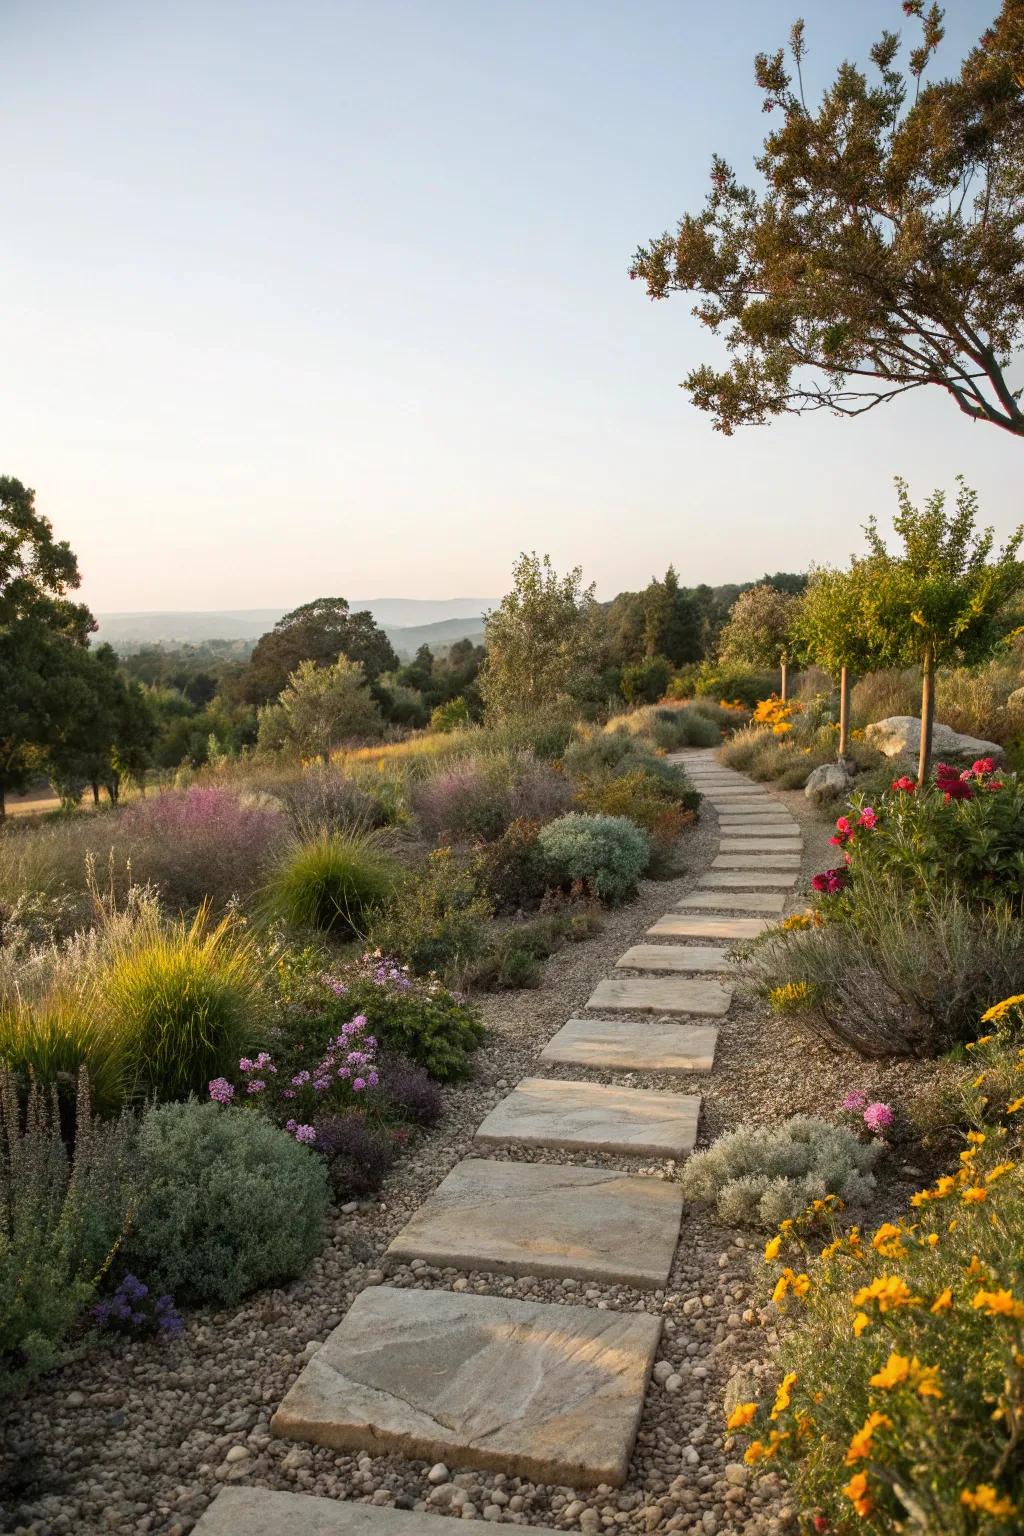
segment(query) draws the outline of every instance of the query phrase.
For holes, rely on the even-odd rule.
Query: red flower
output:
[[[907,775],[903,775],[893,781],[891,787],[893,790],[913,794],[916,790],[916,781]]]
[[[974,775],[983,776],[990,775],[994,770],[995,765],[994,760],[990,757],[986,757],[975,761],[972,765],[970,772]]]

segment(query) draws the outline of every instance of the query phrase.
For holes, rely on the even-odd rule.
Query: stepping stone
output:
[[[795,836],[785,839],[744,836],[731,833],[721,839],[720,851],[724,853],[758,853],[765,852],[774,853],[778,852],[799,854],[803,847],[802,840]]]
[[[728,853],[720,854],[712,861],[712,869],[725,869],[753,871],[772,869],[799,870],[802,862],[801,855],[797,853],[781,852],[777,854],[741,853]]]
[[[580,1487],[624,1483],[662,1322],[651,1315],[375,1285],[360,1292],[344,1319],[304,1368],[271,1421],[274,1434],[343,1451],[360,1450],[458,1467],[496,1470],[536,1482]]]
[[[540,1053],[540,1059],[553,1063],[652,1071],[704,1072],[712,1069],[718,1030],[713,1026],[689,1026],[663,1020],[638,1022],[618,1019],[570,1019]]]
[[[681,1158],[691,1152],[696,1138],[700,1096],[626,1088],[595,1083],[531,1078],[522,1080],[513,1091],[488,1114],[476,1133],[478,1141],[490,1145],[514,1144],[591,1150],[641,1156]]]
[[[719,892],[698,890],[683,898],[677,904],[677,908],[684,910],[698,910],[713,909],[755,913],[782,914],[785,898],[780,894],[771,893],[744,895],[727,891]]]
[[[647,931],[648,935],[658,937],[711,938],[740,942],[760,935],[769,925],[764,919],[752,917],[724,917],[711,914],[695,915],[679,913],[670,913],[655,922]]]
[[[707,946],[678,946],[641,944],[630,947],[616,962],[616,967],[621,968],[648,971],[681,972],[721,972],[729,969],[728,953],[724,948]]]
[[[747,874],[740,870],[711,870],[701,877],[703,887],[713,889],[738,888],[793,888],[799,879],[798,873],[774,871],[759,871]]]
[[[422,1512],[323,1497],[251,1487],[222,1485],[217,1497],[193,1529],[193,1536],[450,1536],[451,1519]],[[543,1536],[551,1536],[551,1527],[532,1527]]]
[[[741,837],[749,836],[777,838],[782,837],[798,837],[799,833],[795,823],[781,817],[777,820],[765,820],[733,818],[719,818],[719,828],[723,837]]]
[[[598,983],[586,1005],[588,1009],[606,1009],[627,1012],[656,1013],[661,1015],[678,1014],[724,1015],[732,1002],[732,988],[714,980],[665,976],[667,977],[607,978]]]
[[[666,1286],[678,1238],[683,1203],[679,1186],[657,1178],[629,1176],[615,1170],[470,1158],[456,1166],[388,1247],[385,1262],[406,1262],[419,1258],[435,1266],[523,1275],[568,1276],[654,1290]]]
[[[709,791],[706,797],[714,803],[719,801],[730,804],[743,804],[764,801],[778,804],[771,795],[765,790],[754,787],[735,786],[717,788]]]

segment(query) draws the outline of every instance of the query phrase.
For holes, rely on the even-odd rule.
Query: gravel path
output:
[[[446,1114],[397,1167],[378,1198],[332,1211],[328,1244],[304,1277],[287,1289],[261,1293],[234,1313],[194,1313],[177,1343],[114,1343],[47,1378],[9,1414],[4,1429],[8,1476],[22,1480],[19,1505],[8,1488],[5,1531],[33,1534],[120,1531],[185,1536],[222,1484],[234,1482],[517,1524],[539,1524],[586,1532],[675,1530],[767,1536],[796,1524],[774,1475],[751,1474],[723,1430],[722,1388],[738,1365],[757,1375],[773,1338],[772,1317],[751,1302],[751,1265],[764,1239],[723,1227],[704,1211],[686,1213],[668,1289],[651,1293],[589,1283],[431,1269],[419,1261],[390,1273],[389,1283],[661,1313],[666,1326],[626,1486],[583,1493],[486,1472],[448,1474],[402,1458],[347,1455],[270,1438],[269,1418],[303,1364],[365,1286],[381,1282],[380,1255],[409,1217],[461,1157],[488,1155],[472,1142],[481,1119],[523,1075],[571,1076],[703,1094],[702,1145],[745,1119],[772,1121],[803,1109],[830,1114],[847,1088],[860,1086],[883,1098],[902,1098],[913,1081],[913,1069],[837,1054],[739,996],[722,1020],[713,1074],[688,1076],[558,1069],[538,1064],[537,1053],[567,1018],[581,1012],[594,985],[652,922],[695,885],[715,854],[719,831],[709,807],[680,845],[688,873],[670,882],[645,882],[637,903],[607,916],[598,938],[564,950],[548,962],[542,988],[483,998],[488,1033],[472,1083],[448,1092]],[[803,828],[807,850],[804,877],[829,862],[828,829],[815,820],[801,792],[777,794]],[[503,1148],[489,1155],[634,1169],[637,1162],[605,1155]],[[672,1177],[671,1163],[647,1169],[653,1176]]]

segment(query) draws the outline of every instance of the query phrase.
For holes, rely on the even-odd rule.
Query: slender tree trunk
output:
[[[840,681],[840,710],[838,755],[840,759],[845,758],[848,750],[849,728],[849,675],[848,670],[845,666],[841,668]]]
[[[91,785],[91,789],[94,803],[94,807],[98,807],[100,803],[100,784],[96,781],[92,781]]]
[[[782,658],[780,662],[781,684],[780,698],[783,703],[787,702],[788,698],[788,662],[786,658]]]
[[[930,645],[925,648],[922,664],[921,730],[918,772],[918,786],[923,787],[927,779],[930,765],[934,717],[934,698],[935,662],[933,649]]]

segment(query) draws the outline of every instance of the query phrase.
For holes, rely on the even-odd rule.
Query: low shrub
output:
[[[133,1121],[128,1116],[104,1125],[92,1119],[87,1073],[78,1076],[73,1154],[65,1146],[56,1097],[32,1085],[23,1111],[12,1074],[0,1062],[0,1396],[17,1390],[59,1362],[69,1335],[91,1301],[132,1220],[140,1188]]]
[[[437,1083],[423,1067],[409,1060],[398,1058],[387,1063],[385,1078],[385,1093],[392,1115],[400,1121],[426,1127],[434,1124],[441,1116],[444,1106],[443,1095]]]
[[[321,1249],[328,1201],[327,1182],[322,1161],[262,1116],[195,1101],[151,1107],[143,1118],[138,1141],[143,1189],[136,1222],[126,1245],[126,1259],[143,1280],[191,1303],[230,1306],[259,1287],[283,1283],[299,1274]]]
[[[774,1127],[745,1126],[720,1137],[708,1150],[693,1154],[684,1165],[680,1179],[684,1199],[715,1206],[719,1218],[730,1224],[753,1224],[771,1228],[800,1214],[811,1202],[833,1196],[855,1206],[867,1203],[875,1188],[873,1169],[882,1150],[879,1142],[863,1142],[848,1129],[811,1116],[797,1115]]]
[[[475,969],[471,978],[474,988],[487,991],[512,990],[538,986],[543,978],[542,962],[555,953],[567,942],[579,942],[599,931],[600,921],[592,907],[584,903],[573,902],[529,921],[516,924],[499,934]]]
[[[751,670],[738,665],[708,660],[692,667],[683,669],[679,679],[685,694],[692,693],[739,704],[752,710],[759,700],[767,696],[778,682],[777,675]]]
[[[677,790],[670,780],[647,772],[643,766],[600,779],[583,780],[577,791],[576,800],[581,809],[587,812],[615,817],[627,817],[648,833],[658,843],[664,845],[673,843],[686,827],[693,824],[696,818],[695,810],[686,806],[686,800],[696,798],[696,791]]]
[[[471,714],[465,699],[460,695],[436,706],[430,715],[430,729],[435,732],[448,733],[465,727],[471,724]]]
[[[370,945],[408,965],[419,976],[435,973],[456,984],[465,976],[486,947],[486,925],[493,914],[493,902],[480,892],[472,870],[459,863],[450,847],[434,850],[419,873],[406,877],[386,906],[375,916],[370,928]]]
[[[704,748],[718,745],[723,737],[720,726],[704,712],[687,705],[679,707],[655,709],[649,727],[650,738],[659,749],[668,752],[688,748]]]
[[[553,882],[564,887],[578,884],[592,891],[607,905],[617,905],[634,895],[651,856],[651,842],[646,833],[625,817],[571,813],[545,825],[540,831],[539,840]]]
[[[563,776],[547,765],[516,752],[466,759],[442,769],[414,785],[411,792],[412,807],[424,832],[431,838],[490,839],[498,836],[516,819],[544,821],[565,811],[572,800],[572,788]]]
[[[322,833],[356,833],[388,824],[383,804],[360,787],[352,777],[343,773],[333,764],[314,763],[306,766],[299,775],[285,780],[273,792],[280,798],[299,837],[310,838]]]
[[[671,663],[663,657],[654,656],[632,663],[621,668],[619,688],[623,698],[630,703],[655,703],[664,696],[672,673]]]
[[[266,891],[266,902],[271,912],[292,926],[341,935],[364,933],[373,915],[394,890],[399,876],[398,867],[371,835],[321,832],[307,842],[294,842],[273,873]]]
[[[313,1142],[312,1118],[318,1114],[351,1110],[363,1098],[372,1097],[380,1082],[376,1052],[377,1043],[365,1016],[355,1013],[341,1024],[336,1034],[323,1041],[286,1039],[283,1051],[261,1051],[254,1057],[241,1057],[236,1071],[211,1080],[206,1087],[210,1098],[221,1104],[233,1103],[263,1112],[300,1142]]]
[[[378,1190],[394,1164],[398,1144],[395,1133],[382,1124],[369,1121],[359,1114],[320,1116],[315,1122],[315,1149],[327,1168],[334,1193],[340,1199],[365,1196]]]
[[[597,776],[635,757],[638,750],[637,740],[617,721],[611,722],[602,732],[591,728],[583,730],[567,747],[563,759],[565,769],[570,778],[579,779]]]
[[[496,912],[511,913],[536,907],[544,896],[548,882],[548,870],[539,842],[540,822],[516,818],[499,837],[479,846],[474,852],[472,862],[473,876],[481,891],[492,899]]]
[[[156,886],[168,907],[188,910],[206,903],[223,909],[235,895],[245,895],[257,887],[285,835],[286,824],[280,810],[254,797],[236,794],[225,788],[195,786],[182,791],[169,791],[132,802],[117,815],[103,821],[118,859],[129,864],[133,881]]]
[[[990,1099],[986,1129],[969,1134],[953,1170],[913,1196],[906,1215],[864,1236],[833,1224],[829,1245],[815,1258],[803,1221],[777,1235],[765,1250],[776,1284],[774,1297],[786,1314],[776,1363],[781,1384],[761,1402],[731,1394],[729,1426],[750,1437],[743,1458],[753,1468],[774,1460],[817,1529],[840,1531],[862,1526],[882,1532],[933,1531],[958,1536],[996,1529],[1017,1530],[1024,1507],[1024,1465],[1017,1451],[1024,1410],[1020,1331],[1024,1317],[1024,1184],[1020,1178],[1020,1065],[1013,1099]]]

